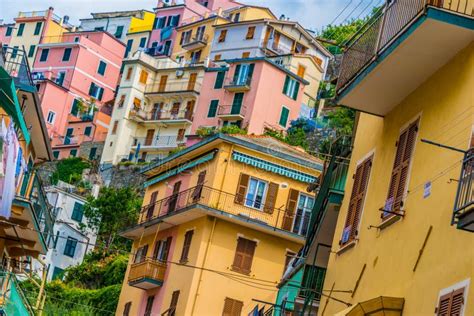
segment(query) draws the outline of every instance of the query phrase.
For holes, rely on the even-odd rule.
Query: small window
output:
[[[146,46],[146,42],[147,38],[146,37],[142,37],[140,40],[139,45],[140,48],[145,48]]]
[[[130,314],[130,313],[132,302],[130,301],[128,302],[124,305],[124,310],[122,315],[125,316],[129,316]]]
[[[185,233],[185,237],[184,239],[182,251],[180,259],[180,262],[188,262],[188,260],[189,252],[194,232],[195,231],[191,230]]]
[[[6,37],[10,37],[12,35],[13,27],[9,27],[11,26],[7,27],[5,35]]]
[[[235,300],[227,297],[224,302],[224,306],[222,314],[222,316],[239,316],[242,314],[243,302],[241,301]]]
[[[117,120],[115,121],[114,122],[112,130],[112,135],[115,135],[117,131],[118,126],[118,122]]]
[[[218,40],[219,43],[225,42],[227,33],[227,30],[221,30]]]
[[[232,269],[237,272],[248,274],[251,272],[251,268],[254,255],[257,243],[255,241],[240,237],[239,237],[237,241],[236,251],[235,253],[234,260],[232,265]]]
[[[62,61],[69,61],[70,59],[71,54],[72,50],[72,48],[65,48],[64,51],[62,59]]]
[[[125,55],[124,57],[126,58],[131,50],[133,45],[133,39],[129,39],[127,42],[126,46]]]
[[[84,130],[84,135],[86,136],[90,136],[92,132],[92,126],[86,126]]]
[[[141,100],[139,98],[135,97],[134,98],[133,103],[135,111],[136,110],[137,110],[141,108]]]
[[[222,55],[220,54],[216,54],[214,57],[214,61],[220,61],[222,57]]]
[[[298,235],[306,236],[307,232],[308,232],[309,222],[314,203],[314,198],[304,194],[300,194],[299,197],[297,206],[293,226],[293,233],[300,234]]]
[[[60,158],[59,157],[60,152],[58,151],[53,151],[53,157],[56,159]]]
[[[19,46],[14,46],[11,54],[11,59],[15,59],[17,57]]]
[[[465,288],[463,287],[454,290],[454,289],[445,294],[440,296],[439,300],[438,305],[435,311],[436,315],[443,316],[459,315],[463,315],[463,311],[467,304],[464,296]],[[447,291],[442,291],[445,292]]]
[[[121,26],[117,26],[116,31],[114,35],[117,38],[121,38],[123,34],[124,26],[120,25]]]
[[[211,118],[216,117],[217,112],[219,103],[219,100],[212,100],[210,104],[208,113],[207,117]]]
[[[34,34],[35,36],[40,34],[42,25],[42,22],[37,22],[35,26]]]
[[[118,103],[118,108],[122,108],[124,105],[126,95],[124,94],[122,95],[121,95],[119,100]]]
[[[52,280],[58,280],[56,279],[62,280],[64,275],[64,269],[62,269],[58,267],[54,267],[53,271]]]
[[[107,65],[104,61],[100,61],[99,64],[98,68],[97,73],[103,76],[105,75],[105,73]]]
[[[153,29],[160,29],[164,28],[166,21],[166,17],[155,17],[154,23],[153,25]]]
[[[224,71],[219,71],[218,73],[217,71],[216,79],[214,87],[214,89],[221,89],[223,86],[224,81],[226,72]]]
[[[19,24],[19,25],[17,33],[17,36],[22,36],[24,31],[25,25],[25,23],[23,23]]]
[[[147,71],[141,70],[140,75],[140,77],[139,82],[143,84],[146,84],[147,83],[148,73]]]
[[[139,248],[138,248],[135,254],[134,261],[134,263],[139,263],[145,261],[148,251],[148,244],[147,244],[143,246]]]
[[[70,157],[76,157],[77,155],[77,149],[74,149],[70,150]]]
[[[234,16],[233,21],[235,22],[239,22],[240,18],[240,13],[236,13]]]
[[[155,297],[154,294],[153,296],[149,296],[147,299],[147,303],[146,304],[144,316],[151,316],[152,314],[152,309]]]
[[[49,53],[49,49],[44,49],[41,51],[40,60],[38,61],[43,62],[47,61]]]
[[[298,65],[297,75],[302,78],[304,78],[306,70],[306,67],[302,65]]]
[[[56,113],[52,111],[49,111],[47,117],[47,123],[52,124],[54,123],[55,119]]]
[[[95,160],[97,157],[97,147],[92,147],[89,153],[89,160]]]
[[[249,207],[255,208],[260,210],[263,206],[266,193],[266,189],[267,183],[261,180],[254,178],[250,178],[249,184],[246,195],[245,205]]]
[[[34,45],[30,45],[28,53],[28,57],[33,57],[34,55],[36,46]]]
[[[287,75],[285,81],[283,89],[283,93],[294,100],[297,100],[298,94],[299,93],[300,83],[296,80]]]
[[[247,40],[253,39],[254,37],[256,27],[254,26],[250,26],[248,29],[246,37]]]
[[[290,112],[289,109],[283,106],[281,110],[280,118],[279,121],[279,125],[285,128],[286,128],[288,122],[289,112]]]
[[[80,203],[76,202],[74,204],[73,211],[71,216],[71,220],[72,219],[78,222],[82,222],[83,217],[83,213],[84,205]]]
[[[248,58],[250,57],[250,52],[243,52],[242,54],[242,58],[245,58],[243,59]]]
[[[75,37],[74,38],[74,42],[79,42],[80,38],[77,36]]]
[[[172,294],[172,296],[169,309],[168,316],[174,316],[177,314],[176,311],[178,303],[180,293],[179,289],[178,291],[174,291]]]
[[[77,239],[70,237],[68,237],[66,243],[64,251],[64,255],[68,256],[73,258],[74,257],[78,241]]]
[[[127,69],[126,80],[130,80],[131,78],[133,68],[131,67],[130,67]]]

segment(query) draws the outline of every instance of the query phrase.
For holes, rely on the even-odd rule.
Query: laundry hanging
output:
[[[16,190],[16,176],[15,178],[18,156],[19,144],[13,122],[11,122],[6,131],[5,136],[3,139],[4,146],[3,147],[3,163],[4,177],[0,179],[0,190],[1,194],[0,199],[0,215],[8,219],[11,215],[11,209]]]

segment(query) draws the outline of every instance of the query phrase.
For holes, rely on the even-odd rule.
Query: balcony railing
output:
[[[337,86],[338,93],[375,59],[374,58],[387,48],[404,29],[425,12],[428,7],[435,7],[450,11],[459,14],[473,16],[472,5],[469,5],[470,0],[443,1],[441,0],[398,0],[382,9],[382,13],[373,17],[351,40],[349,45],[344,54]]]
[[[33,83],[30,70],[26,53],[23,49],[10,47],[1,47],[0,49],[4,59],[4,63],[3,67],[10,75],[14,80],[16,85],[20,85],[33,86]]]
[[[166,263],[165,263],[147,258],[141,262],[132,264],[129,271],[128,281],[130,285],[144,289],[149,289],[160,286],[163,284],[165,272],[167,267]]]
[[[186,143],[186,137],[180,138],[176,136],[156,136],[152,138],[140,137],[142,138],[134,138],[133,143],[133,147],[137,147],[140,146],[140,148],[144,149],[144,147],[151,148],[158,148],[156,149],[165,148],[175,148],[180,146]]]
[[[188,110],[181,110],[176,111],[166,111],[154,110],[150,111],[138,110],[132,110],[130,113],[130,117],[138,119],[145,122],[164,121],[180,121],[184,120],[193,121],[193,115],[192,111]]]
[[[460,228],[467,228],[472,226],[469,230],[474,231],[474,148],[471,148],[465,156],[463,163],[456,196],[453,221],[458,222],[458,226],[465,226]],[[472,217],[469,220],[468,217]]]
[[[284,223],[293,222],[295,215],[282,208],[269,207],[262,201],[249,200],[242,196],[238,196],[205,186],[196,186],[143,207],[140,213],[139,223],[144,223],[156,219],[181,211],[187,210],[199,206],[212,209],[223,214],[227,214],[235,216],[245,221],[264,226],[273,229],[280,229],[284,230],[284,226],[290,228]],[[292,231],[293,226],[288,231]]]
[[[241,117],[241,118],[245,117],[247,109],[245,105],[219,105],[217,115],[223,117]]]
[[[224,88],[230,91],[237,92],[242,91],[246,91],[250,90],[251,83],[252,79],[251,77],[247,77],[245,78],[232,78],[226,81],[224,85]]]
[[[207,34],[203,34],[205,35],[195,36],[184,41],[181,46],[184,48],[190,48],[192,49],[206,46],[208,42],[208,36]]]
[[[181,93],[186,93],[199,94],[201,88],[201,84],[197,82],[182,81],[178,82],[169,82],[164,84],[157,81],[152,84],[146,86],[145,92],[149,94],[158,94]]]
[[[6,315],[34,315],[34,311],[27,298],[25,294],[19,285],[15,274],[1,270],[0,275],[0,310]]]
[[[47,199],[46,193],[42,184],[38,176],[33,179],[33,186],[30,195],[30,200],[33,206],[33,210],[39,223],[39,229],[42,233],[44,240],[48,242],[50,236],[54,235],[53,231],[53,227],[55,219],[52,214],[52,208]]]

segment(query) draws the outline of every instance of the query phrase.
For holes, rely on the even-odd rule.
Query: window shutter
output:
[[[147,209],[147,213],[146,218],[148,219],[152,217],[154,212],[156,200],[157,200],[158,191],[156,191],[152,193],[151,196],[148,208]]]
[[[168,315],[171,316],[177,315],[176,314],[176,310],[178,302],[180,291],[178,290],[179,291],[175,291],[172,293],[172,297],[171,299],[169,311]]]
[[[237,83],[238,77],[240,72],[241,66],[239,63],[237,66],[236,64],[236,66],[233,78],[234,84]]]
[[[219,102],[219,100],[212,100],[209,107],[208,116],[209,117],[211,118],[216,116]]]
[[[191,243],[194,231],[192,230],[185,232],[185,237],[183,245],[183,247],[181,255],[180,262],[187,262]]]
[[[294,89],[292,98],[295,100],[297,100],[298,95],[300,86],[300,83],[298,81],[295,83],[295,87]]]
[[[172,237],[171,236],[166,239],[166,247],[165,252],[163,256],[163,261],[165,261],[165,263],[168,259],[168,257],[171,245],[172,239]]]
[[[219,71],[218,73],[217,71],[216,79],[214,87],[214,89],[220,89],[224,86],[223,85],[225,74],[225,72],[223,71]]]
[[[204,185],[206,174],[206,170],[203,171],[199,173],[196,187],[193,193],[193,201],[195,202],[200,199],[202,194],[202,190]]]
[[[155,244],[153,254],[153,259],[158,260],[159,251],[162,241],[160,240],[158,241],[156,241]]]
[[[249,67],[247,83],[250,84],[254,71],[255,65],[254,63],[253,63],[249,65]]]
[[[281,113],[280,116],[279,125],[283,126],[281,127],[286,127],[288,122],[289,113],[289,109],[285,107],[282,107]]]
[[[89,89],[89,93],[87,93],[91,96],[93,96],[95,92],[95,84],[92,82]]]
[[[256,246],[256,242],[251,240],[239,237],[237,241],[237,245],[233,263],[232,268],[236,271],[247,274],[251,272],[251,268],[255,251]]]
[[[464,305],[464,288],[460,288],[451,292],[440,297],[440,300],[436,309],[437,316],[452,316],[456,315],[457,316],[461,315],[461,312]]]
[[[299,195],[299,191],[298,190],[290,189],[288,198],[287,203],[287,205],[283,219],[283,223],[282,227],[284,230],[291,231],[292,226]]]
[[[249,181],[249,175],[242,173],[240,175],[239,182],[237,188],[235,199],[235,203],[242,205],[244,204],[245,197],[246,191],[247,193],[247,188]]]
[[[243,302],[229,298],[226,298],[224,303],[224,307],[223,311],[222,316],[240,316],[242,312],[243,304]]]
[[[102,100],[104,91],[104,88],[100,87],[97,88],[99,89],[98,100],[100,101]]]
[[[285,79],[283,90],[283,93],[286,94],[287,92],[290,81],[290,77],[287,75]]]
[[[279,186],[277,183],[270,182],[269,185],[266,197],[264,208],[264,212],[271,214],[273,214],[274,209],[278,192]]]

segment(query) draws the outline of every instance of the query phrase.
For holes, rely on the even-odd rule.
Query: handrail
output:
[[[217,114],[220,115],[240,115],[244,116],[246,115],[246,111],[247,109],[245,105],[219,105]]]
[[[148,278],[156,280],[163,281],[165,272],[167,268],[167,263],[163,262],[149,258],[146,258],[142,261],[131,264],[130,271],[128,277],[128,282],[143,278]]]
[[[474,148],[471,148],[466,154],[462,164],[461,173],[459,180],[456,196],[454,210],[454,217],[461,215],[469,209],[474,208]]]

